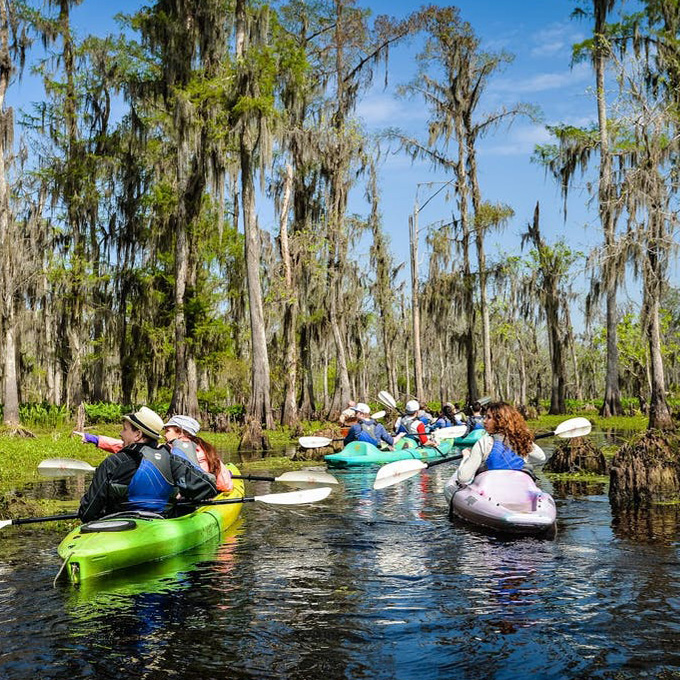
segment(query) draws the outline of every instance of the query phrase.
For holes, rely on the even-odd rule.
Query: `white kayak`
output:
[[[464,486],[457,486],[454,475],[445,487],[445,495],[452,513],[474,524],[505,533],[522,534],[530,535],[554,532],[556,521],[556,507],[552,496],[539,488],[529,474],[516,470],[492,470],[479,473],[471,484]]]

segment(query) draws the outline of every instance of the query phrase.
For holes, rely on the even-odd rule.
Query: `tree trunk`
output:
[[[419,399],[424,395],[423,372],[421,342],[419,290],[418,261],[418,204],[416,198],[413,215],[409,220],[410,252],[411,274],[411,297],[412,319],[412,328],[414,355],[415,389]]]
[[[316,407],[314,393],[314,382],[313,367],[311,345],[311,332],[307,324],[303,324],[301,328],[300,343],[300,362],[303,368],[302,390],[299,408],[299,414],[303,419],[311,420],[314,416],[316,412]]]
[[[273,419],[270,404],[270,371],[266,340],[260,276],[260,234],[255,213],[255,201],[253,181],[252,153],[243,133],[241,141],[240,159],[241,163],[242,206],[245,238],[245,255],[252,344],[251,395],[247,413],[251,419],[259,421],[263,426],[269,429],[273,428]]]
[[[597,0],[593,0],[595,15],[595,39],[594,62],[596,77],[596,87],[600,149],[600,166],[598,195],[600,219],[604,235],[605,259],[603,274],[606,290],[606,318],[607,348],[605,387],[605,393],[600,415],[606,417],[621,415],[622,411],[620,398],[616,300],[617,292],[617,278],[610,261],[615,243],[615,224],[613,200],[612,163],[609,145],[605,84],[605,67],[604,52],[606,48],[605,25],[608,3]]]
[[[651,293],[651,299],[649,303],[649,318],[647,326],[647,332],[650,354],[651,380],[651,391],[648,429],[671,430],[676,429],[666,400],[665,379],[662,354],[659,314],[659,301],[658,296]]]
[[[288,298],[285,304],[283,320],[284,366],[284,395],[281,413],[281,425],[295,426],[299,421],[296,398],[297,386],[297,350],[296,333],[298,300],[293,281],[292,266],[289,243],[288,228],[288,214],[293,181],[293,167],[287,163],[285,181],[280,216],[280,244],[281,256],[284,269],[284,279]]]

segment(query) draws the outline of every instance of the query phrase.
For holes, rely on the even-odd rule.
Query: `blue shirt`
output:
[[[364,441],[378,446],[382,440],[389,445],[393,445],[394,441],[393,437],[388,433],[382,424],[370,419],[366,419],[353,424],[350,428],[348,433],[344,440],[345,445],[354,441]]]

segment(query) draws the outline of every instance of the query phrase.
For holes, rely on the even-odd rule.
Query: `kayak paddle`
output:
[[[274,494],[269,494],[258,496],[233,498],[229,499],[200,501],[196,502],[193,501],[181,502],[177,505],[198,505],[202,506],[221,505],[251,502],[259,502],[276,505],[292,505],[319,502],[329,496],[332,490],[330,487],[319,487],[319,488]]]
[[[464,436],[467,431],[467,427],[463,424],[458,426],[451,426],[432,430],[430,434],[434,437],[435,441],[440,442],[446,439],[458,438]]]
[[[203,506],[233,504],[249,502],[258,502],[275,505],[293,505],[317,502],[326,498],[331,492],[331,487],[320,487],[313,489],[296,491],[284,493],[247,497],[200,501],[195,502],[191,501],[178,503],[177,505]],[[77,513],[41,517],[0,520],[0,529],[12,525],[18,525],[53,521],[79,519]]]
[[[562,422],[556,427],[554,431],[535,435],[533,439],[540,439],[555,436],[563,438],[571,438],[584,436],[590,433],[592,428],[592,424],[586,417],[576,417]]]
[[[325,472],[301,470],[297,471],[288,471],[277,477],[260,475],[232,475],[232,478],[254,481],[260,481],[279,482],[287,484],[306,484],[310,483],[323,484],[338,484],[337,479]],[[41,461],[38,466],[38,471],[45,476],[56,476],[68,474],[92,472],[96,469],[85,461],[65,458],[54,458]]]
[[[398,461],[384,465],[377,472],[373,487],[375,489],[382,489],[410,478],[430,467],[462,458],[462,454],[456,455],[427,463],[414,459]],[[584,436],[590,433],[592,425],[588,419],[581,417],[565,420],[558,425],[554,431],[537,435],[535,439],[557,436],[563,438],[570,438]]]
[[[331,438],[319,436],[305,436],[298,439],[300,445],[305,448],[320,448],[328,446],[333,442],[338,441],[344,441],[344,438]]]

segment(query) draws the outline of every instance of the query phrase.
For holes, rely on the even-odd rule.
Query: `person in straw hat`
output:
[[[218,493],[214,477],[191,464],[188,460],[172,453],[165,447],[159,447],[158,443],[164,424],[159,415],[147,407],[142,407],[137,412],[124,415],[120,441],[87,434],[82,439],[112,452],[96,469],[90,486],[81,499],[78,515],[83,522],[88,522],[110,514],[131,510],[147,511],[164,514],[172,509],[171,499],[180,491],[182,498],[197,501],[210,499]]]

